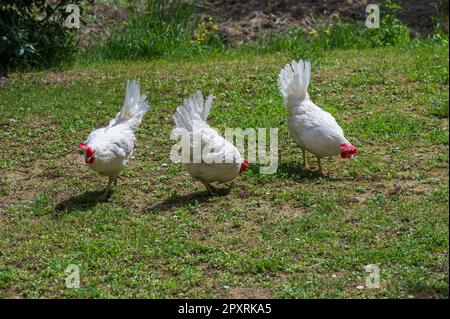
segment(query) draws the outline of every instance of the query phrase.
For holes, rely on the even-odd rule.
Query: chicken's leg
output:
[[[306,156],[306,152],[302,147],[303,159],[303,170],[306,171],[311,171],[314,169],[307,164]]]
[[[318,156],[317,158],[319,169],[319,171],[320,175],[324,175],[323,172],[322,166],[321,164],[321,160]]]
[[[212,195],[217,191],[215,187],[214,187],[210,184],[206,182],[203,182],[202,180],[202,182],[205,186],[211,195]]]
[[[105,190],[101,196],[99,197],[102,199],[106,198],[111,188],[112,184],[114,180],[117,180],[117,178],[108,177],[108,184]]]
[[[117,181],[118,179],[123,180],[125,180],[125,178],[119,175],[119,177],[118,175],[115,179],[114,185],[117,185]]]

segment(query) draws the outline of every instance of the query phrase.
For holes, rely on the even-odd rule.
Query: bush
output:
[[[395,14],[395,10],[401,10],[402,8],[398,5],[389,0],[388,0],[380,6],[380,11],[381,19],[380,28],[374,29],[365,29],[365,36],[369,38],[372,46],[376,47],[388,45],[399,45],[407,43],[410,39],[410,33],[408,27],[399,20]]]
[[[71,56],[75,52],[76,48],[74,37],[77,29],[71,29],[67,28],[63,25],[66,14],[65,9],[68,4],[81,4],[81,0],[62,0],[52,6],[44,0],[0,0],[0,58],[2,61],[2,68],[31,67],[57,65]]]

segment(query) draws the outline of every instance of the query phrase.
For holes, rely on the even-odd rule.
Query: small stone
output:
[[[161,167],[165,168],[169,166],[168,165],[167,163],[163,163],[162,162]]]
[[[336,274],[332,274],[331,277],[335,279],[336,277],[337,279],[337,275]]]
[[[223,287],[224,289],[228,289],[231,288],[227,285],[224,285]]]
[[[365,289],[364,288],[364,286],[360,285],[359,285],[355,288],[359,290]]]

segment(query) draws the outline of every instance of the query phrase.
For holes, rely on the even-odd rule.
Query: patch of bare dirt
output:
[[[8,205],[14,202],[21,201],[27,201],[31,199],[33,195],[31,192],[25,191],[19,191],[16,193],[15,189],[16,187],[24,185],[28,180],[27,174],[23,172],[17,171],[12,172],[6,172],[2,178],[1,183],[2,193],[9,194],[1,197],[0,208],[6,207]]]
[[[42,83],[45,85],[54,84],[58,84],[67,85],[70,81],[70,79],[65,72],[58,71],[56,72],[50,72],[45,74],[42,79]]]
[[[384,187],[386,190],[386,195],[390,196],[394,196],[402,194],[403,195],[411,196],[412,199],[419,199],[423,195],[427,194],[432,191],[435,185],[428,180],[415,180],[403,179],[400,175],[399,178],[385,183]]]
[[[3,296],[4,299],[18,299],[19,297],[17,292],[14,287],[9,287],[11,288],[8,288],[4,291]]]
[[[362,14],[364,14],[365,0],[359,1],[344,1],[338,0],[318,1],[308,0],[298,1],[285,0],[277,1],[255,0],[246,1],[232,0],[227,2],[215,0],[211,0],[207,2],[205,13],[214,17],[219,21],[219,30],[222,36],[228,38],[231,42],[238,45],[251,40],[265,39],[270,33],[284,32],[293,27],[299,27],[305,29],[311,28],[318,20],[331,22],[333,18],[337,15],[351,19],[361,18]]]
[[[449,169],[447,168],[441,168],[435,167],[430,170],[430,174],[434,177],[443,177],[441,176],[447,177],[448,180],[449,174]]]
[[[364,21],[366,16],[365,7],[372,2],[365,0],[325,0],[321,1],[309,0],[251,0],[247,1],[233,0],[228,1],[214,0],[208,0],[203,11],[204,14],[212,16],[218,20],[220,33],[234,43],[239,44],[244,42],[263,38],[271,32],[283,32],[294,26],[309,29],[318,22],[322,24],[330,23],[336,18],[344,20],[357,20]],[[444,28],[448,33],[448,0],[423,0],[415,1],[399,0],[395,2],[401,5],[403,9],[396,12],[400,19],[414,31],[420,34],[427,34],[433,31],[436,20],[443,20]]]
[[[100,3],[91,3],[86,6],[83,18],[84,25],[80,29],[78,36],[78,40],[81,47],[85,48],[91,44],[93,40],[104,39],[108,36],[112,27],[127,19],[128,13],[127,7],[121,6],[114,3],[98,2]]]
[[[94,79],[96,78],[94,73],[79,71],[72,70],[70,71],[62,71],[48,72],[43,76],[41,80],[42,84],[47,85],[63,85],[65,86],[71,84],[75,80],[82,78],[90,78]],[[31,77],[34,73],[30,73]]]
[[[6,188],[4,192],[8,194],[0,198],[0,209],[11,204],[23,203],[32,201],[35,196],[42,190],[42,188],[53,184],[56,180],[65,178],[64,173],[71,172],[75,175],[82,173],[83,163],[82,155],[77,152],[67,154],[60,159],[61,163],[66,163],[70,165],[70,169],[63,169],[59,166],[54,168],[48,166],[46,160],[40,159],[33,162],[28,168],[24,168],[10,172],[6,172],[2,180],[1,188]],[[55,201],[59,200],[66,195],[55,191],[53,195]],[[93,175],[86,178],[94,178],[97,176]]]

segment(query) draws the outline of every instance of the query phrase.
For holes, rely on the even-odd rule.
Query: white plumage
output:
[[[175,126],[172,132],[178,136],[184,136],[189,138],[189,152],[190,156],[188,161],[182,164],[192,177],[201,181],[211,193],[215,190],[211,184],[215,182],[222,183],[230,182],[241,172],[248,166],[248,162],[242,158],[237,148],[231,143],[227,141],[206,123],[214,97],[210,95],[205,102],[202,93],[199,91],[184,100],[183,106],[178,107],[174,117]]]
[[[139,84],[134,80],[129,82],[128,80],[124,104],[122,108],[117,114],[115,118],[110,121],[107,127],[96,129],[91,132],[85,142],[80,144],[85,154],[85,161],[93,170],[109,178],[109,182],[105,194],[107,193],[113,181],[116,183],[119,176],[128,162],[133,152],[135,139],[135,131],[140,124],[145,114],[149,108],[145,95],[140,95],[140,91]]]
[[[309,169],[305,156],[305,151],[308,151],[316,156],[318,160],[320,172],[322,173],[322,168],[320,162],[320,158],[341,154],[341,158],[351,158],[357,151],[344,136],[343,131],[331,114],[323,110],[312,102],[309,97],[307,90],[311,75],[311,68],[310,63],[299,59],[299,62],[293,61],[282,69],[279,76],[279,88],[284,99],[284,103],[288,113],[288,126],[291,133],[295,140],[303,151],[304,163],[304,168]]]

